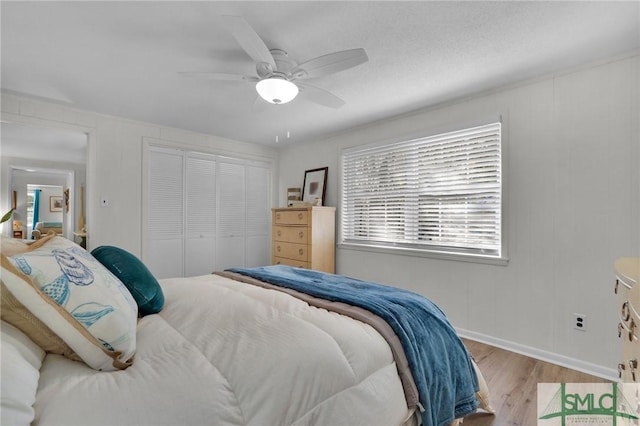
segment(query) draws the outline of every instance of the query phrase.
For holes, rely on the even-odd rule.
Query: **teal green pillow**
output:
[[[160,312],[164,304],[164,296],[161,288],[158,282],[145,265],[134,255],[122,249],[112,246],[101,246],[94,249],[91,254],[112,273],[126,286],[138,305],[139,316],[143,316]]]

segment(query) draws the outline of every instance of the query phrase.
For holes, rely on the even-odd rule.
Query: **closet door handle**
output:
[[[616,295],[618,292],[619,282],[620,281],[616,279],[615,283],[614,292]]]
[[[624,363],[619,363],[618,366],[618,375],[620,379],[622,377],[622,373],[626,368]]]
[[[636,325],[633,319],[632,318],[629,324],[629,328],[628,337],[629,341],[633,341],[634,334],[634,330]]]

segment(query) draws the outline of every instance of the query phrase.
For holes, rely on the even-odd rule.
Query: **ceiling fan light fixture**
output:
[[[266,101],[273,104],[283,104],[292,101],[297,95],[299,91],[298,87],[293,83],[284,79],[276,77],[272,77],[259,81],[256,85],[256,89],[259,95]]]

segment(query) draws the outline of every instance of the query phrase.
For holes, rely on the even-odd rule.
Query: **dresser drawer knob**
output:
[[[279,253],[281,250],[281,246],[277,246],[276,249]]]
[[[298,214],[298,219],[301,220],[303,219],[303,214],[301,213]]]
[[[629,360],[629,367],[631,371],[632,375],[632,379],[635,383],[636,377],[635,370],[636,370],[638,365],[638,361],[635,359],[631,360]]]
[[[623,328],[622,323],[619,323],[618,326],[618,338],[620,338],[622,334],[622,330]]]
[[[304,250],[302,249],[303,248],[299,249],[299,255],[303,255],[304,254]]]
[[[621,311],[622,318],[624,321],[628,321],[630,317],[630,312],[628,304],[628,301],[625,301],[622,306]]]
[[[277,213],[276,215],[276,219],[279,220],[280,220],[281,216],[280,213]]]
[[[301,231],[299,233],[299,238],[302,238],[300,239],[304,238],[304,233],[305,232]]]
[[[281,232],[279,229],[277,232],[277,236],[280,237],[282,233]]]

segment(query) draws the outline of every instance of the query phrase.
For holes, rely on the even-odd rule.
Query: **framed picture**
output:
[[[314,205],[323,205],[325,204],[325,197],[328,168],[327,167],[304,171],[305,172],[302,201],[310,203]],[[316,201],[320,200],[320,204]]]
[[[61,196],[50,196],[50,212],[62,212],[63,210],[63,197]]]

